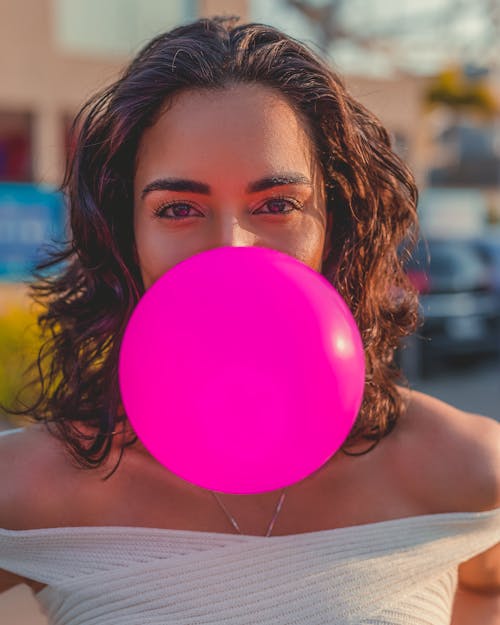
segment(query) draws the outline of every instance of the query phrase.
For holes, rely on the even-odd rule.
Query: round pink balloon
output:
[[[279,489],[302,480],[325,464],[345,441],[360,408],[364,386],[364,354],[357,325],[343,299],[323,276],[290,256],[262,247],[222,247],[199,253],[173,267],[147,290],[131,316],[122,341],[119,363],[119,380],[123,405],[133,429],[151,455],[176,475],[205,489],[234,494],[252,494]]]

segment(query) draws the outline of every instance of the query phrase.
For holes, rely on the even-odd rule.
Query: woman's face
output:
[[[138,149],[134,182],[134,226],[137,258],[146,289],[177,263],[199,252],[222,246],[256,246],[275,249],[294,257],[319,272],[327,252],[324,241],[329,241],[330,219],[327,220],[324,185],[319,166],[313,155],[312,144],[295,112],[279,94],[263,86],[254,84],[233,86],[219,91],[190,91],[179,94],[154,125],[144,132]]]

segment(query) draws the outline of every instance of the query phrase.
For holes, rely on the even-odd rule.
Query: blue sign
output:
[[[15,183],[0,183],[0,281],[18,281],[29,280],[36,264],[47,258],[47,247],[61,247],[61,243],[67,238],[66,209],[63,195],[52,188],[38,185]]]

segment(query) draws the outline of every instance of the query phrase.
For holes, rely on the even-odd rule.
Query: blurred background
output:
[[[391,133],[395,149],[413,170],[421,192],[419,207],[423,238],[407,271],[420,292],[422,328],[404,344],[396,357],[413,386],[465,410],[500,418],[500,0],[321,0],[15,0],[0,0],[0,266],[0,401],[10,404],[23,382],[23,370],[37,352],[36,310],[26,297],[31,268],[43,255],[42,246],[67,235],[65,203],[58,191],[70,142],[69,131],[72,119],[87,97],[114,79],[135,52],[155,34],[200,16],[227,14],[274,25],[311,45],[341,73],[352,93],[381,119]],[[25,587],[17,587],[2,596],[0,621],[11,624],[44,624]],[[0,430],[23,425],[0,411]]]
[[[72,119],[88,96],[114,79],[134,53],[155,34],[202,15],[228,14],[275,25],[312,46],[342,74],[351,92],[380,118],[392,135],[394,147],[415,173],[421,194],[419,208],[423,238],[407,270],[421,294],[422,328],[399,350],[398,361],[414,386],[465,409],[499,418],[500,394],[500,155],[500,0],[413,0],[117,0],[0,0],[0,295],[0,401],[10,402],[22,382],[24,368],[36,352],[38,340],[33,321],[36,312],[25,297],[32,267],[43,255],[44,246],[67,235],[64,200],[56,190],[62,179]],[[0,429],[18,424],[0,412]]]
[[[0,401],[10,402],[23,380],[22,372],[38,347],[33,321],[35,312],[26,297],[31,267],[42,257],[44,246],[67,235],[64,200],[58,193],[70,140],[69,130],[73,117],[88,96],[114,79],[133,54],[156,33],[203,15],[230,14],[249,20],[270,23],[307,42],[339,71],[356,97],[377,114],[390,131],[395,149],[414,171],[421,192],[419,207],[423,238],[407,270],[421,294],[422,328],[399,350],[398,361],[414,386],[468,410],[499,417],[500,287],[500,0],[418,0],[273,0],[81,0],[0,0],[0,307]],[[0,414],[0,428],[17,424]]]

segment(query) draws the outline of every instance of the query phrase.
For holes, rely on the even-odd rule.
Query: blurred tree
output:
[[[380,43],[372,36],[363,35],[344,24],[343,11],[347,0],[331,0],[325,4],[319,5],[314,2],[298,0],[287,0],[288,5],[302,13],[306,18],[312,22],[317,29],[319,37],[319,43],[322,48],[326,50],[333,43],[339,40],[346,39],[354,43],[363,48],[374,48]]]
[[[446,69],[438,74],[429,86],[425,96],[426,102],[431,105],[444,105],[455,111],[474,112],[486,117],[494,116],[499,110],[499,106],[492,91],[482,78],[472,78],[461,68],[455,67]]]
[[[30,375],[27,380],[26,373],[28,368],[36,359],[41,342],[35,314],[22,307],[11,306],[0,315],[0,419],[15,424],[22,424],[24,420],[5,413],[2,409],[1,404],[8,408],[18,409],[20,405],[18,401],[32,403],[38,395],[40,388],[37,384],[28,387],[28,382],[34,378]]]
[[[500,0],[476,0],[473,4],[468,0],[442,0],[432,3],[398,3],[394,0],[372,0],[369,4],[364,0],[284,0],[285,5],[301,13],[313,26],[317,34],[318,43],[326,53],[339,44],[347,43],[357,50],[385,55],[395,72],[414,73],[419,64],[425,64],[422,59],[433,56],[446,66],[454,62],[462,65],[469,61],[488,67],[500,68]]]

